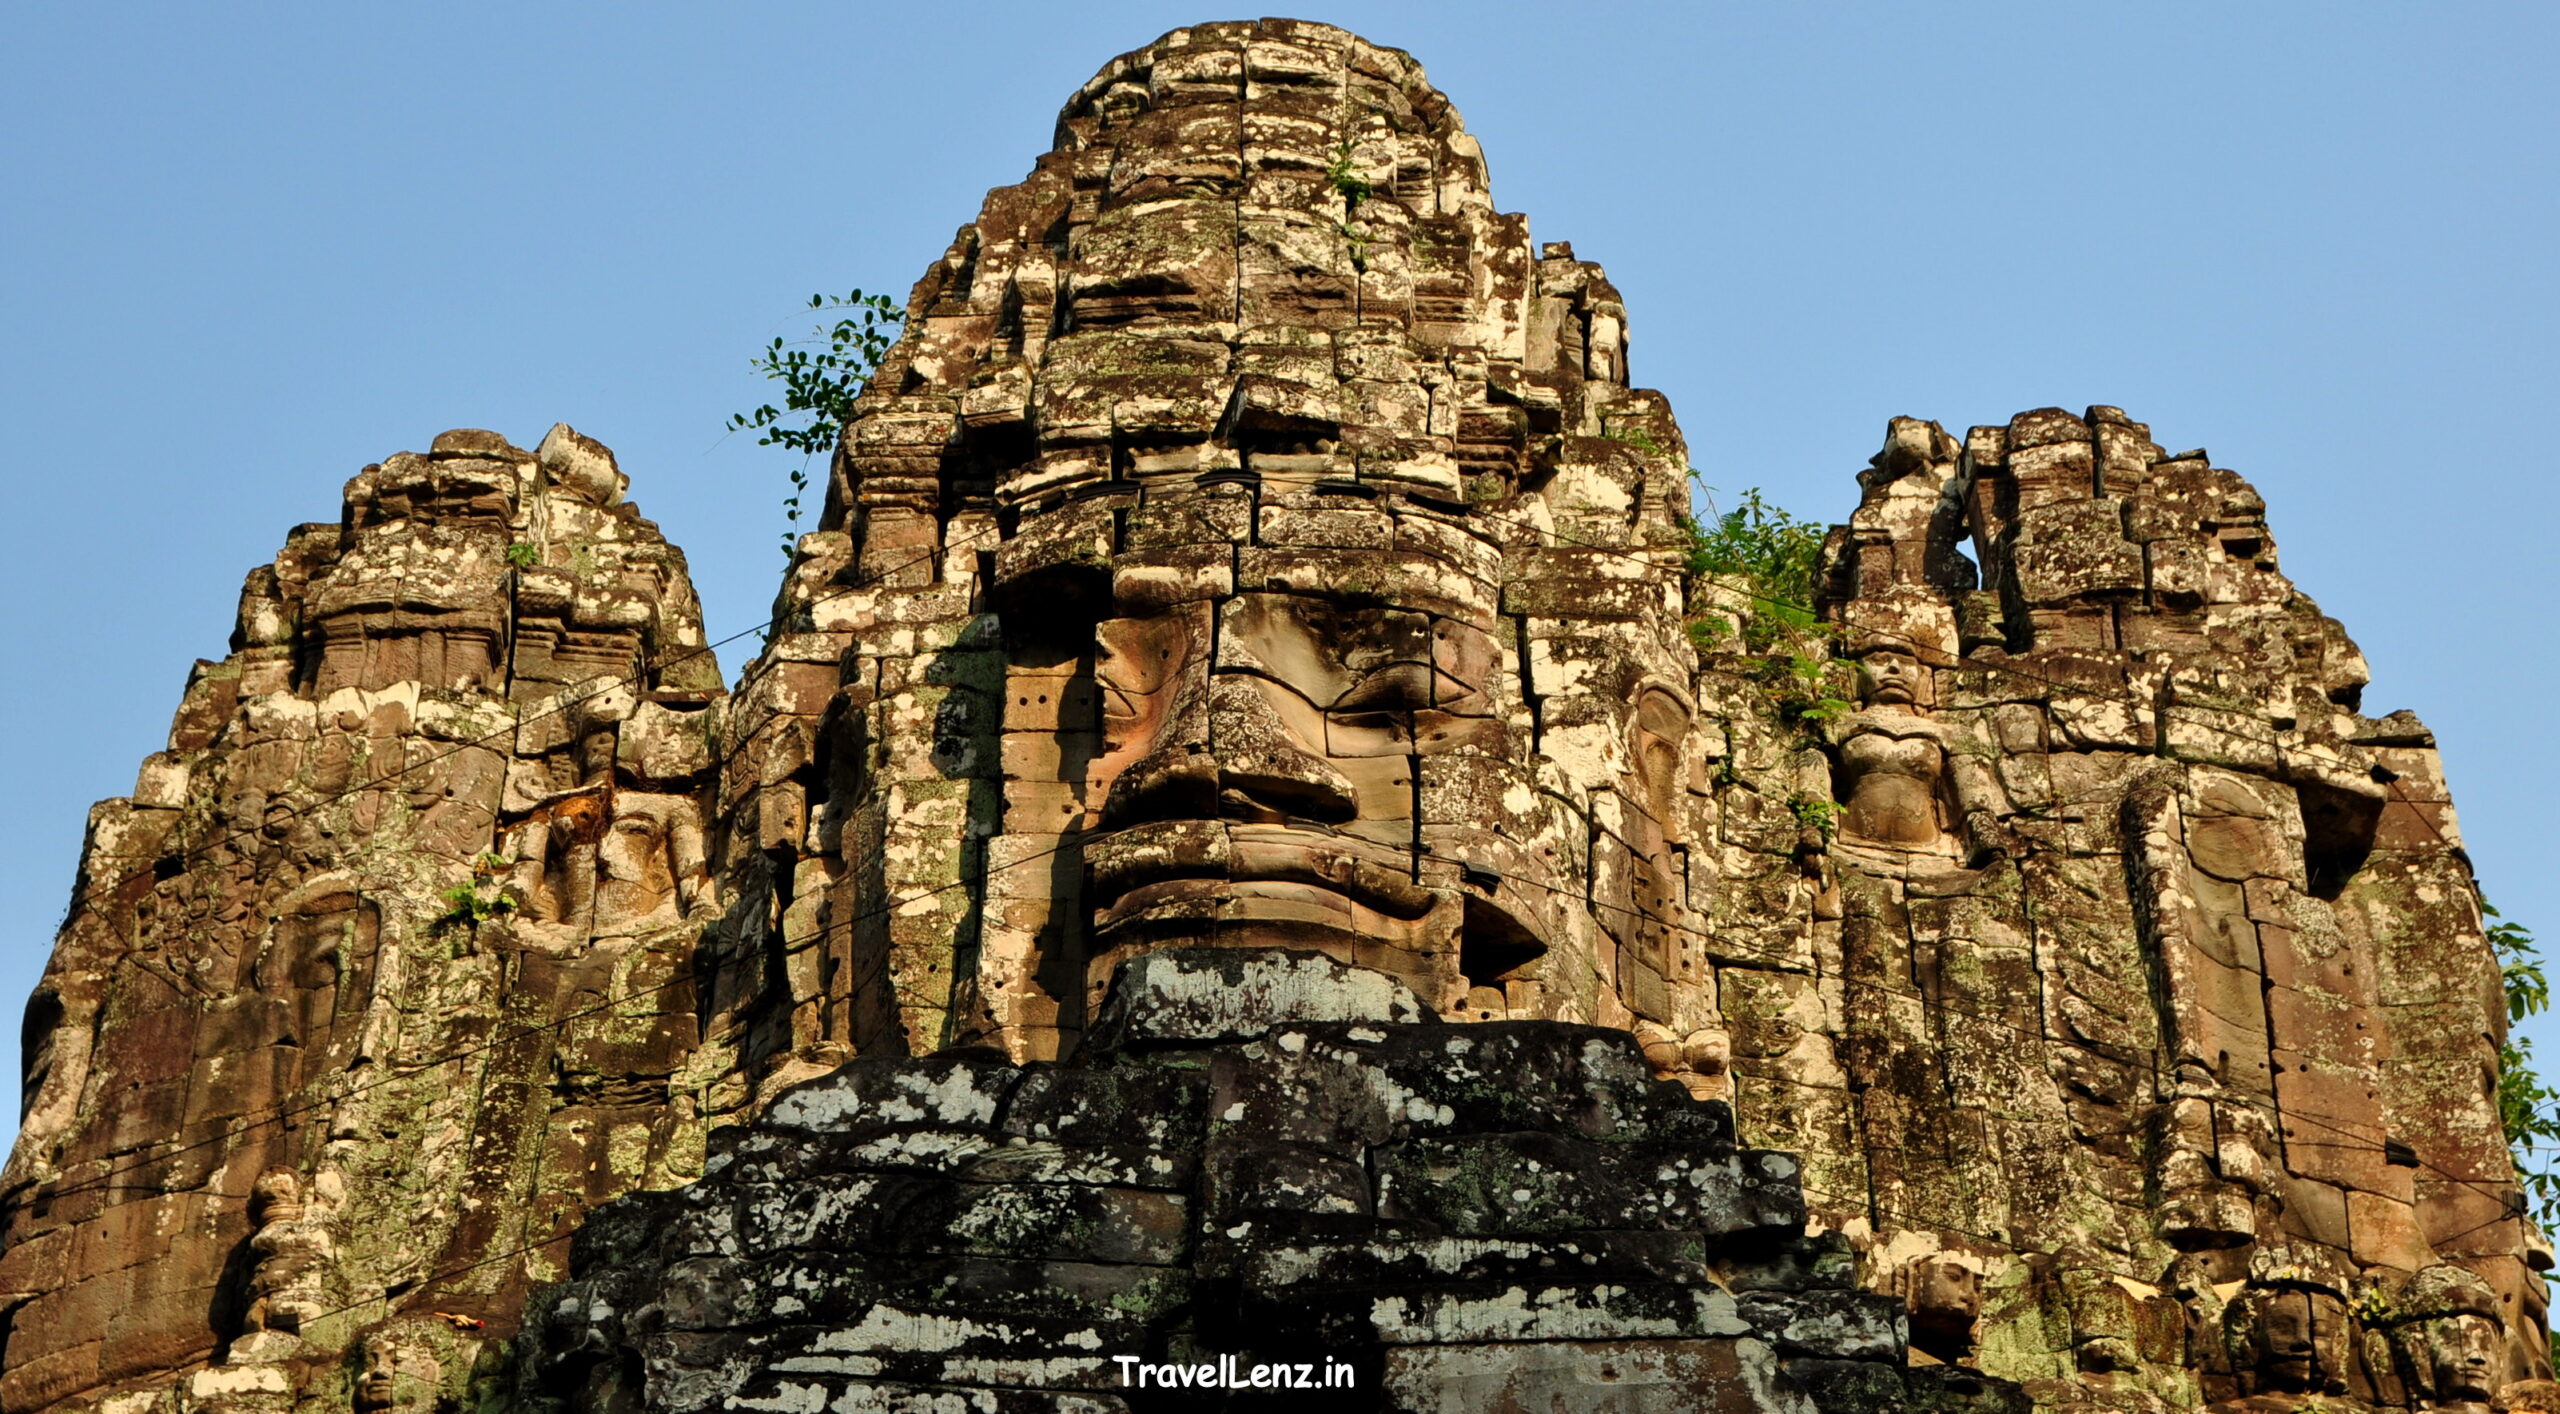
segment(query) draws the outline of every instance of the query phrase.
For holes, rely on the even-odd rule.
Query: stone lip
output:
[[[1116,969],[1085,1046],[1087,1056],[1142,1048],[1258,1039],[1284,1024],[1324,1022],[1432,1023],[1437,1019],[1412,987],[1385,973],[1348,964],[1308,949],[1199,947],[1158,950],[1126,961]]]

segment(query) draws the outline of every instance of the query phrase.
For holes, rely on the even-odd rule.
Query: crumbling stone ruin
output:
[[[1493,207],[1482,154],[1411,58],[1321,25],[1268,20],[1182,29],[1111,63],[1067,104],[1053,151],[988,202],[912,293],[904,334],[858,404],[758,655],[724,696],[679,556],[628,503],[610,452],[562,426],[531,452],[471,431],[365,469],[335,526],[305,526],[247,584],[232,655],[193,674],[166,751],[94,816],[70,915],[30,1012],[26,1126],[0,1186],[0,1411],[1204,1408],[1197,1371],[1345,1367],[1326,1407],[1428,1410],[2527,1410],[2560,1408],[2546,1347],[2548,1245],[2528,1221],[2493,1103],[2501,988],[2431,736],[2409,715],[2363,716],[2358,651],[2279,571],[2263,504],[2245,481],[2109,408],[2035,411],[1964,436],[1897,418],[1821,557],[1816,658],[1770,650],[1755,587],[1692,565],[1687,446],[1664,399],[1629,383],[1627,311],[1601,270]]]
[[[693,981],[700,926],[721,908],[705,836],[724,696],[681,556],[623,497],[625,480],[605,448],[561,425],[530,452],[487,432],[451,432],[354,477],[339,522],[297,527],[274,562],[249,574],[229,657],[196,665],[164,751],[145,760],[134,795],[94,809],[70,915],[28,1015],[25,1123],[5,1175],[7,1340],[0,1403],[27,1410],[151,1389],[187,1407],[280,1409],[343,1376],[358,1347],[451,1350],[456,1330],[430,1312],[513,1311],[533,1285],[558,1278],[568,1234],[595,1201],[693,1177],[729,1068],[702,1047]]]
[[[1907,1369],[1901,1302],[1854,1287],[1851,1246],[1839,1232],[1809,1238],[1793,1156],[1737,1147],[1730,1108],[1661,1083],[1625,1030],[1540,1021],[1447,1025],[1403,982],[1311,951],[1239,947],[1156,950],[1123,966],[1075,1065],[1022,1067],[989,1052],[909,1060],[859,1059],[784,1093],[758,1124],[723,1143],[696,1184],[608,1206],[578,1237],[577,1279],[542,1295],[524,1340],[536,1386],[575,1390],[579,1406],[685,1409],[905,1408],[965,1391],[991,1409],[1201,1408],[1204,1366],[1246,1401],[1288,1389],[1311,1407],[1420,1409],[1919,1409],[2024,1414],[2025,1398],[1969,1369]]]

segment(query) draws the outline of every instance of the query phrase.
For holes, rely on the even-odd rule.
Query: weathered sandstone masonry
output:
[[[1,1290],[12,1305],[0,1404],[25,1410],[138,1386],[193,1404],[287,1407],[299,1390],[337,1388],[348,1351],[401,1341],[405,1312],[513,1310],[531,1284],[558,1277],[568,1235],[592,1201],[693,1176],[725,1069],[700,1053],[690,976],[701,920],[719,911],[703,833],[723,695],[681,557],[630,504],[610,453],[562,425],[529,452],[486,432],[452,432],[357,475],[338,523],[300,526],[273,563],[248,575],[230,657],[196,666],[165,751],[144,763],[135,795],[94,810],[70,917],[29,1013],[26,1121],[6,1174]],[[506,901],[483,927],[465,899]]]
[[[192,677],[166,752],[94,816],[72,909],[30,1013],[27,1123],[0,1187],[0,1411],[1123,1407],[1109,1358],[1339,1345],[1380,1407],[2404,1411],[2553,1409],[2543,1241],[2524,1208],[2493,1103],[2503,998],[2432,736],[2408,714],[2366,715],[2361,654],[2280,571],[2264,503],[2242,478],[2109,407],[2040,410],[1964,434],[1897,417],[1820,561],[1816,638],[1771,646],[1752,587],[1692,569],[1688,474],[1739,485],[1631,375],[1628,311],[1601,269],[1493,206],[1483,154],[1412,58],[1323,26],[1275,20],[1184,28],[1114,61],[1067,102],[1050,153],[988,200],[910,295],[904,332],[858,403],[756,656],[725,696],[677,553],[628,504],[610,453],[563,427],[531,451],[462,431],[357,476],[339,524],[302,527],[246,587],[233,654]]]
[[[578,1408],[644,1403],[669,1410],[949,1407],[1084,1410],[1205,1408],[1216,1395],[1142,1388],[1127,1364],[1347,1366],[1348,1384],[1287,1399],[1332,1409],[1927,1410],[2024,1411],[2024,1399],[1964,1369],[1906,1369],[1900,1302],[1854,1289],[1846,1240],[1805,1237],[1794,1158],[1735,1146],[1729,1107],[1659,1083],[1625,1031],[1539,1021],[1447,1026],[1393,979],[1286,949],[1153,954],[1123,968],[1079,1064],[1018,1066],[996,1057],[858,1061],[787,1091],[756,1127],[727,1133],[699,1183],[605,1208],[579,1237],[578,1279],[543,1295],[526,1343],[537,1387]]]

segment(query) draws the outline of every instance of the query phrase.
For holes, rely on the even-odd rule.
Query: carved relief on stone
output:
[[[455,1407],[457,1402],[446,1395],[446,1369],[438,1347],[441,1343],[425,1324],[417,1322],[394,1322],[368,1330],[356,1346],[350,1405],[355,1414],[428,1414]]]
[[[707,1105],[668,1092],[700,1035],[684,980],[702,923],[719,908],[702,837],[720,695],[681,558],[621,496],[609,453],[562,427],[533,452],[486,431],[458,430],[357,474],[336,523],[302,527],[244,585],[231,656],[192,673],[169,736],[127,797],[96,811],[77,893],[31,1022],[40,1088],[0,1189],[0,1298],[18,1311],[0,1354],[0,1406],[34,1409],[110,1387],[174,1391],[211,1409],[281,1411],[344,1354],[355,1323],[422,1296],[426,1277],[459,1266],[499,1305],[516,1300],[551,1254],[525,1248],[525,1210],[572,1222],[580,1205],[697,1164]],[[551,796],[603,803],[599,831],[529,850],[548,865],[539,888],[504,896],[513,836]],[[613,1016],[588,1019],[603,996],[627,998]]]
[[[2228,1306],[2228,1331],[2241,1394],[2344,1394],[2348,1391],[2353,1347],[2347,1302],[2334,1291],[2304,1284],[2252,1285]]]
[[[2391,1350],[2403,1388],[2413,1407],[2481,1414],[2498,1404],[2509,1384],[2502,1314],[2496,1293],[2476,1275],[2459,1267],[2438,1263],[2415,1273],[2394,1299],[2383,1302]]]
[[[1088,904],[1095,912],[1087,995],[1095,997],[1119,961],[1167,941],[1187,945],[1312,945],[1413,981],[1426,995],[1447,998],[1455,981],[1459,901],[1416,877],[1415,758],[1465,748],[1495,729],[1488,680],[1498,658],[1486,618],[1382,602],[1377,588],[1338,597],[1313,565],[1303,584],[1279,569],[1265,584],[1287,590],[1160,603],[1170,577],[1132,556],[1115,566],[1114,616],[1096,627],[1095,679],[1102,698],[1103,751],[1088,769],[1087,797],[1101,797],[1100,836],[1088,849]]]
[[[1947,1365],[1975,1363],[1979,1324],[1985,1303],[1983,1259],[1969,1253],[1943,1249],[1918,1254],[1902,1261],[1891,1276],[1892,1290],[1904,1299],[1914,1350]]]
[[[1693,657],[1681,625],[1679,435],[1659,396],[1628,388],[1625,309],[1598,269],[1492,209],[1477,147],[1409,59],[1320,26],[1288,26],[1285,40],[1214,25],[1193,31],[1128,61],[1070,103],[1054,158],[989,201],[914,296],[907,330],[846,429],[821,530],[803,540],[779,634],[741,687],[743,743],[723,790],[773,871],[775,927],[818,941],[817,998],[792,1000],[794,1048],[899,1052],[988,1043],[1024,1058],[1067,1052],[1114,964],[1151,948],[1288,943],[1383,967],[1454,1016],[1652,1020],[1712,1061],[1713,983],[1691,922]],[[1242,163],[1224,138],[1236,96],[1172,77],[1197,62],[1248,74],[1245,109],[1271,115]],[[1344,153],[1375,178],[1353,209],[1323,172]]]
[[[2433,1337],[2357,1293],[2401,1290],[2420,1270],[2466,1274],[2497,1312],[2542,1312],[2483,1079],[2496,996],[2467,873],[2422,728],[2359,715],[2368,670],[2351,643],[2278,573],[2262,500],[2200,452],[2167,455],[2115,408],[2043,410],[1955,439],[1900,418],[1862,481],[1863,505],[1825,546],[1821,606],[1861,679],[1858,711],[1824,726],[1839,827],[1823,865],[1838,882],[1840,972],[1820,1022],[1847,1063],[1841,1120],[1803,1132],[1809,1170],[1836,1174],[1838,1220],[1874,1224],[1880,1251],[1956,1231],[1981,1248],[1989,1288],[2044,1294],[1982,1308],[1984,1367],[2031,1377],[2045,1348],[2070,1379],[2218,1406],[2275,1409],[2312,1396],[2380,1408],[2429,1408]],[[2539,1329],[2454,1322],[2439,1342],[2495,1355],[2448,1357],[2449,1406],[2538,1389],[2549,1368]],[[1822,1113],[1817,1088],[1746,1053],[1736,1079],[1745,1126]],[[2014,1345],[2036,1300],[2072,1313],[2069,1346]],[[1725,997],[1768,995],[1772,984],[1730,967],[1718,977]],[[2182,1310],[2183,1343],[2158,1337],[2163,1304]],[[1743,770],[1741,784],[1767,796],[1789,778]],[[1823,967],[1824,905],[1815,899],[1813,961]]]
[[[1731,1038],[1722,1027],[1699,1028],[1682,1037],[1660,1023],[1639,1019],[1631,1028],[1656,1076],[1679,1083],[1696,1099],[1730,1099]]]
[[[299,1335],[305,1323],[326,1314],[325,1267],[337,1248],[330,1226],[330,1204],[308,1191],[299,1173],[280,1166],[260,1174],[253,1188],[252,1220],[258,1225],[248,1244],[255,1255],[248,1286],[249,1304],[244,1323],[249,1331]]]
[[[707,773],[710,754],[705,740],[684,741],[709,728],[698,694],[638,694],[616,686],[564,709],[566,739],[556,751],[520,760],[510,782],[509,809],[519,817],[503,838],[507,896],[514,901],[519,933],[553,950],[708,918],[718,911],[700,802],[679,790]],[[661,701],[673,701],[685,711],[666,711]]]

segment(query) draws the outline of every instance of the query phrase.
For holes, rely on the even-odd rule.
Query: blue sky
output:
[[[1895,413],[1966,426],[2041,405],[2121,404],[2173,449],[2203,445],[2265,492],[2287,571],[2361,641],[2375,669],[2368,710],[2413,707],[2441,737],[2467,840],[2492,899],[2560,944],[2560,882],[2534,860],[2560,775],[2535,723],[2552,696],[2554,270],[2557,8],[2519,5],[1517,5],[1341,4],[1303,12],[1414,52],[1486,145],[1497,201],[1608,268],[1630,303],[1636,380],[1668,392],[1708,479],[1833,520]],[[0,423],[10,431],[0,708],[12,748],[0,764],[0,1006],[14,1007],[38,975],[68,894],[86,805],[130,790],[136,762],[161,742],[190,660],[223,653],[239,581],[297,522],[333,519],[344,478],[449,426],[490,426],[526,444],[563,419],[615,447],[641,504],[690,554],[716,636],[755,624],[774,589],[788,461],[721,428],[763,394],[745,361],[819,290],[905,290],[992,186],[1017,179],[1047,144],[1058,104],[1106,58],[1215,12],[1158,3],[449,5],[11,6],[0,23],[13,80],[2,89]]]

